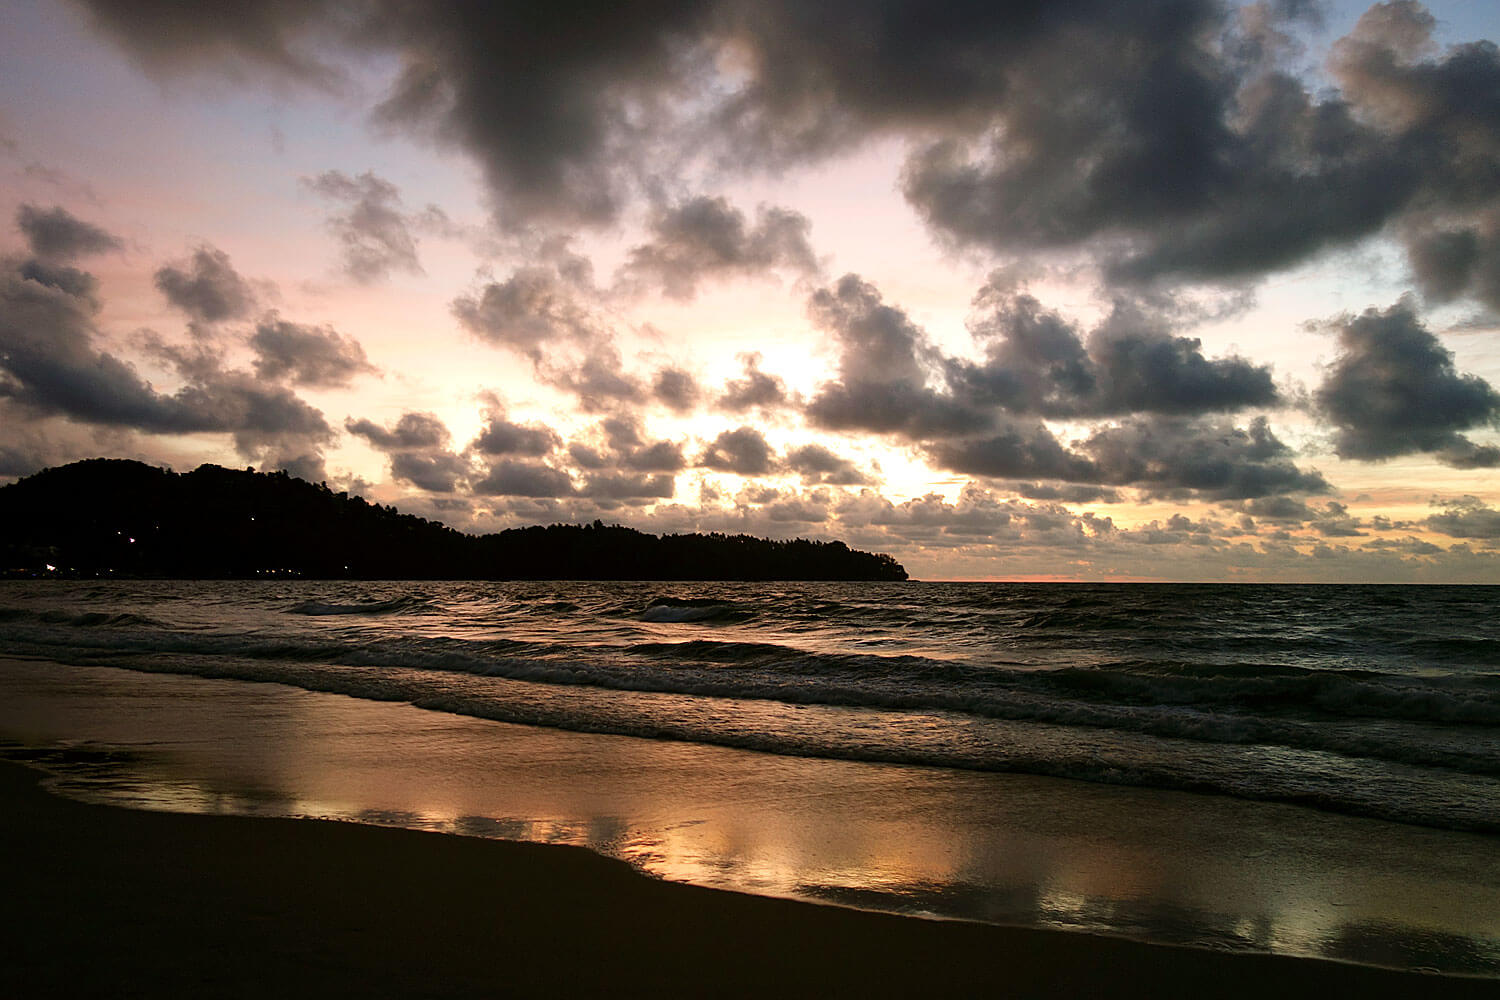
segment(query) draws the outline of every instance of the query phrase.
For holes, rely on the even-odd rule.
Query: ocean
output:
[[[336,818],[460,834],[583,844],[657,876],[728,888],[938,917],[1057,927],[1199,945],[1500,976],[1500,588],[1145,584],[276,582],[4,581],[0,592],[0,754],[46,767],[58,792],[144,808]]]

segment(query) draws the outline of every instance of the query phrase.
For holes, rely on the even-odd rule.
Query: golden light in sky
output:
[[[1499,347],[1500,190],[1485,167],[1500,154],[1500,124],[1480,101],[1500,81],[1495,12],[1468,4],[1182,4],[1168,30],[1122,8],[1032,21],[1000,7],[962,22],[911,22],[876,6],[819,17],[790,5],[691,4],[673,15],[621,7],[568,26],[507,8],[475,22],[379,4],[357,15],[249,4],[221,16],[187,10],[150,15],[109,0],[13,4],[0,48],[0,210],[7,219],[0,349],[0,477],[98,455],[284,469],[468,530],[597,518],[645,529],[832,538],[892,553],[918,578],[1020,578],[1496,581],[1500,526]]]

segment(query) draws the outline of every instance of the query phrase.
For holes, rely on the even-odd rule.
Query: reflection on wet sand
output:
[[[1037,778],[770,756],[714,747],[532,729],[287,688],[0,660],[0,731],[10,755],[47,766],[64,794],[144,808],[196,812],[319,817],[475,836],[578,845],[623,859],[653,876],[711,886],[908,913],[1099,932],[1172,942],[1500,976],[1500,840],[1333,815],[1290,806]]]

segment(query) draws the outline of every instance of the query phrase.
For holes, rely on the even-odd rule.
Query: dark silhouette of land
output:
[[[312,578],[405,579],[906,580],[907,572],[890,556],[853,550],[841,542],[779,541],[716,533],[655,536],[621,526],[554,524],[476,536],[278,472],[262,473],[205,465],[183,475],[130,460],[93,459],[43,471],[0,489],[0,571],[7,575],[123,576],[177,578],[250,578],[285,575]]]

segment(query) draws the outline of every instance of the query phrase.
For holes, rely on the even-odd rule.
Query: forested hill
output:
[[[604,524],[537,526],[475,536],[280,473],[231,470],[208,464],[183,475],[129,460],[93,459],[47,470],[0,489],[0,571],[8,575],[116,575],[176,578],[230,578],[290,575],[314,578],[417,579],[906,580],[906,570],[890,556],[851,550],[843,542],[777,541],[719,534],[656,535]]]

